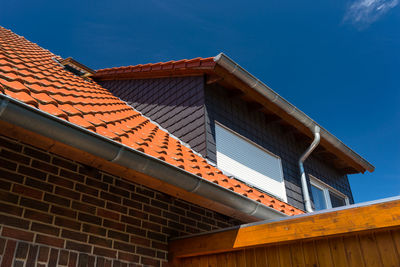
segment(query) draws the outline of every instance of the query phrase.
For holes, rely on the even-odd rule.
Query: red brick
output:
[[[57,236],[59,235],[60,229],[49,225],[35,222],[33,222],[31,226],[31,230],[35,232],[45,233],[45,234]]]
[[[49,164],[41,161],[35,160],[33,160],[31,164],[31,166],[37,169],[39,169],[43,171],[55,174],[59,173],[58,172],[58,168],[56,166],[52,165]]]
[[[99,193],[100,192],[96,189],[92,187],[88,186],[78,183],[76,183],[75,186],[75,190],[82,193],[88,194],[93,196],[98,197]]]
[[[93,254],[100,255],[98,256],[103,256],[111,258],[116,258],[117,254],[118,253],[114,250],[112,250],[104,248],[98,247],[94,247],[93,252]]]
[[[61,169],[60,172],[60,176],[71,179],[75,181],[77,181],[83,183],[84,181],[84,176],[81,175],[74,172],[68,171],[64,169]]]
[[[64,206],[69,207],[71,201],[68,199],[51,194],[45,193],[44,200],[53,204],[57,204],[61,206]]]
[[[56,157],[54,157],[52,161],[53,164],[70,170],[75,171],[77,170],[78,165],[68,160],[63,159]]]
[[[14,217],[3,215],[5,214],[0,214],[0,225],[2,224],[24,229],[28,229],[29,227],[29,221],[22,219]]]
[[[93,187],[98,188],[103,190],[108,191],[108,186],[109,188],[108,184],[102,182],[98,180],[89,178],[87,176],[86,180],[86,184]]]
[[[103,222],[103,226],[107,228],[110,228],[121,231],[125,231],[125,224],[120,223],[113,221],[109,221],[111,220],[104,219]]]
[[[0,180],[0,189],[2,189],[6,191],[9,191],[11,188],[11,183],[7,182],[9,181]]]
[[[6,239],[2,238],[0,238],[0,255],[3,255],[4,249],[6,243]]]
[[[0,142],[2,146],[2,147],[7,148],[14,151],[19,152],[23,151],[22,150],[22,145],[19,144],[15,142],[15,141],[5,137],[0,137]]]
[[[46,223],[51,224],[53,220],[53,216],[52,216],[48,214],[32,210],[26,209],[24,213],[24,218],[30,219],[33,220],[40,221]]]
[[[112,240],[98,237],[94,236],[89,236],[89,243],[97,245],[106,247],[110,247],[111,249],[112,245]]]
[[[106,204],[106,208],[110,210],[116,211],[122,213],[127,214],[128,210],[128,208],[122,205],[117,204],[112,202],[107,202]]]
[[[81,195],[75,191],[71,190],[61,187],[56,186],[55,193],[55,194],[69,198],[77,200],[80,200],[80,197]]]
[[[20,205],[30,208],[39,210],[48,212],[49,206],[48,204],[41,201],[36,200],[32,199],[29,199],[22,197],[20,201]]]
[[[21,240],[32,242],[33,240],[34,235],[33,233],[17,229],[10,228],[6,227],[3,227],[2,232],[2,236],[16,239]]]
[[[131,225],[138,226],[139,226],[141,225],[141,221],[138,219],[133,217],[122,215],[121,218],[121,222],[127,223]]]
[[[62,248],[64,247],[64,239],[62,239],[54,237],[38,234],[37,234],[35,242],[38,243],[50,246]]]
[[[106,234],[106,229],[104,228],[93,225],[84,224],[83,227],[83,231],[86,232],[97,235],[105,236]]]
[[[130,196],[130,192],[126,190],[122,189],[118,187],[110,186],[110,190],[109,188],[110,193],[116,194],[126,198],[129,198]]]
[[[86,203],[92,204],[96,206],[103,207],[105,206],[105,201],[98,198],[93,197],[88,195],[83,194],[82,197],[82,201]]]
[[[78,217],[79,220],[82,221],[99,225],[101,225],[101,223],[102,219],[96,216],[95,216],[88,214],[79,212]]]
[[[5,203],[1,203],[0,201],[0,212],[6,213],[12,215],[21,216],[23,211],[23,209],[17,206],[11,205]]]
[[[87,234],[82,233],[68,230],[64,229],[62,229],[61,237],[68,238],[66,239],[71,239],[77,241],[83,242],[87,242],[88,236]]]
[[[36,188],[40,190],[43,190],[48,192],[52,192],[53,190],[53,185],[52,185],[48,183],[37,180],[36,179],[26,178],[25,185],[27,185]]]
[[[42,199],[43,193],[43,192],[32,188],[17,184],[14,184],[13,188],[13,192],[24,195],[28,197],[33,198],[40,200]]]
[[[118,259],[131,262],[135,262],[138,263],[139,261],[139,256],[134,254],[124,252],[120,251],[118,253]]]
[[[155,255],[155,250],[151,248],[147,248],[138,246],[136,249],[136,253],[139,254],[151,257],[154,257]]]
[[[67,240],[65,248],[68,249],[74,250],[82,253],[90,253],[91,251],[92,246]]]
[[[60,217],[56,217],[55,222],[56,225],[64,227],[71,229],[78,230],[80,230],[81,226],[81,223],[76,221],[65,218]]]
[[[41,180],[45,180],[47,175],[48,174],[44,172],[33,168],[21,165],[20,165],[18,169],[18,172],[22,174],[26,175],[30,177],[36,178]]]
[[[60,250],[58,264],[61,265],[67,265],[68,261],[68,255],[69,255],[68,251],[64,250]]]
[[[142,228],[148,229],[158,232],[162,231],[161,230],[161,226],[150,222],[144,221],[142,223]]]
[[[102,191],[100,195],[101,198],[107,200],[120,204],[121,202],[121,197]]]
[[[69,255],[69,262],[68,266],[71,267],[75,267],[77,262],[77,257],[78,257],[77,253],[73,252],[70,252]]]
[[[115,181],[115,185],[121,188],[123,188],[129,191],[133,192],[135,189],[135,185],[132,185],[134,184],[128,182],[121,179],[116,179]]]
[[[72,207],[73,209],[82,211],[87,213],[94,214],[96,213],[96,207],[85,204],[80,202],[74,201],[72,203]]]
[[[43,161],[49,162],[50,160],[50,156],[47,154],[41,151],[25,146],[24,149],[24,154],[28,155],[35,158],[39,159]]]
[[[68,217],[75,219],[77,212],[71,209],[57,206],[52,206],[50,210],[52,213],[63,216]]]
[[[13,171],[15,171],[17,168],[17,164],[15,163],[2,158],[0,158],[0,166],[1,166],[6,169]]]
[[[146,238],[144,238],[137,236],[131,236],[130,241],[130,243],[146,246],[148,246],[149,247],[151,243],[151,240]]]
[[[99,208],[97,210],[97,215],[103,217],[118,221],[119,219],[119,214],[116,213],[111,211]]]
[[[121,250],[132,253],[135,251],[135,247],[132,245],[125,243],[123,243],[118,241],[114,241],[114,245],[113,248],[116,249]]]
[[[8,150],[2,149],[0,152],[0,157],[16,162],[28,165],[30,162],[30,158],[14,152]]]
[[[64,187],[72,189],[74,187],[74,183],[71,181],[58,176],[49,175],[48,180],[51,183]]]
[[[45,262],[47,263],[49,255],[49,249],[50,248],[41,246],[39,249],[38,258],[38,262]],[[35,242],[37,242],[36,240]]]
[[[16,241],[12,240],[7,240],[5,251],[2,259],[1,266],[7,267],[12,266],[13,261],[14,253],[16,246]]]
[[[107,236],[112,239],[116,239],[122,241],[129,242],[129,234],[124,233],[110,230],[108,230],[108,234]]]
[[[17,249],[16,248],[15,258],[18,259],[26,259],[26,258],[28,254],[28,250],[29,246],[28,243],[22,242],[18,242]]]
[[[6,179],[12,182],[21,183],[23,182],[23,176],[22,176],[18,174],[1,169],[0,170],[0,178]]]
[[[156,267],[160,267],[160,261],[155,259],[145,257],[141,257],[141,263],[147,265]]]

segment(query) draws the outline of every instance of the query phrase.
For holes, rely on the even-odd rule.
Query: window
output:
[[[287,200],[281,164],[281,159],[254,143],[219,124],[215,124],[217,158],[217,164],[220,169],[232,175],[242,181],[248,184],[258,188],[275,196],[287,202]]]
[[[349,205],[349,200],[347,196],[341,193],[335,189],[324,183],[314,177],[310,177],[311,187],[311,193],[313,197],[314,203],[314,209],[319,210],[333,208],[342,206]]]

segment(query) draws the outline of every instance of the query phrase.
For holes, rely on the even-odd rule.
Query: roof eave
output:
[[[221,53],[214,57],[216,64],[227,70],[230,74],[242,81],[248,86],[279,107],[311,131],[317,126],[321,128],[321,138],[323,139],[346,155],[359,165],[362,167],[361,173],[366,171],[373,172],[375,167],[347,146],[336,137],[325,129],[304,113],[282,97],[269,87],[223,53]]]

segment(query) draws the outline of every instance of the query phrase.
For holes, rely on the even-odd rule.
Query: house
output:
[[[35,263],[41,266],[125,266],[137,264],[148,266],[166,266],[168,262],[168,245],[171,238],[225,228],[267,219],[277,219],[305,213],[302,192],[309,192],[314,210],[353,202],[347,174],[374,170],[374,167],[325,130],[309,118],[224,55],[214,58],[198,59],[102,70],[96,72],[74,60],[59,57],[7,29],[0,27],[0,244],[1,266],[31,266]],[[314,176],[302,188],[297,162],[312,141],[316,144],[320,136],[321,141],[305,164],[306,173]],[[240,151],[252,152],[241,155],[230,149],[233,141]],[[242,163],[247,156],[250,160],[250,166]],[[251,178],[243,175],[244,171],[252,172]],[[254,154],[266,159],[258,162]]]

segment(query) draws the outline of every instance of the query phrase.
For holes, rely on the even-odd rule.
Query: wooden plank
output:
[[[208,260],[210,256],[208,255],[204,255],[206,256],[200,256],[200,262],[199,266],[202,267],[209,267],[209,262]]]
[[[396,230],[391,231],[391,232],[393,239],[397,252],[397,256],[400,257],[400,229]]]
[[[330,212],[294,218],[281,221],[252,225],[231,230],[171,241],[170,246],[170,253],[176,257],[189,256],[217,253],[258,246],[283,242],[314,238],[325,237],[332,235],[340,235],[367,230],[370,231],[387,227],[400,227],[400,209],[400,200],[393,200],[393,201]]]
[[[292,265],[295,267],[304,266],[305,264],[304,259],[304,255],[301,241],[297,243],[293,244],[290,245],[291,255]]]
[[[236,258],[237,266],[244,267],[248,266],[246,264],[245,251],[243,250],[239,250],[241,251],[237,251],[235,252]],[[251,267],[250,265],[249,267]]]
[[[266,252],[267,256],[268,264],[269,267],[279,267],[281,266],[279,260],[278,250],[277,246],[266,247]]]
[[[362,253],[360,247],[359,241],[357,236],[349,236],[343,238],[346,254],[347,261],[349,266],[357,267],[361,267],[365,266]]]
[[[334,267],[333,262],[332,255],[330,250],[329,241],[326,239],[315,240],[315,244],[319,266],[324,267]]]
[[[255,249],[255,258],[256,266],[265,267],[269,266],[268,265],[267,261],[266,248],[262,247]]]
[[[291,255],[290,246],[288,245],[282,245],[278,247],[279,255],[279,261],[281,266],[284,267],[291,267],[292,265],[291,259]]]
[[[337,237],[339,238],[333,238],[329,239],[329,243],[333,261],[335,267],[347,266],[348,265],[347,263],[346,254],[342,237]]]
[[[381,260],[381,258],[377,245],[377,241],[373,233],[368,233],[370,234],[360,234],[359,236],[359,240],[362,253],[366,266],[370,267],[379,267],[383,266],[383,264]]]
[[[208,255],[208,266],[217,266],[217,260],[216,255]]]
[[[230,252],[226,253],[227,262],[227,266],[231,267],[235,267],[237,266],[236,263],[236,257],[235,252]]]
[[[305,264],[305,266],[312,267],[318,266],[318,262],[317,255],[315,250],[315,246],[314,241],[309,241],[307,242],[303,242],[302,244],[304,256]]]
[[[251,248],[249,249],[245,249],[246,266],[256,266],[255,256],[255,252],[253,248],[252,250]]]
[[[381,258],[382,261],[384,266],[400,266],[400,260],[398,252],[396,250],[396,243],[399,247],[400,245],[400,237],[397,242],[393,242],[395,241],[395,236],[394,231],[382,231],[375,233],[376,241]]]
[[[217,265],[215,266],[220,267],[228,267],[227,263],[226,254],[227,253],[219,253],[221,254],[217,254],[216,257],[217,261]]]

